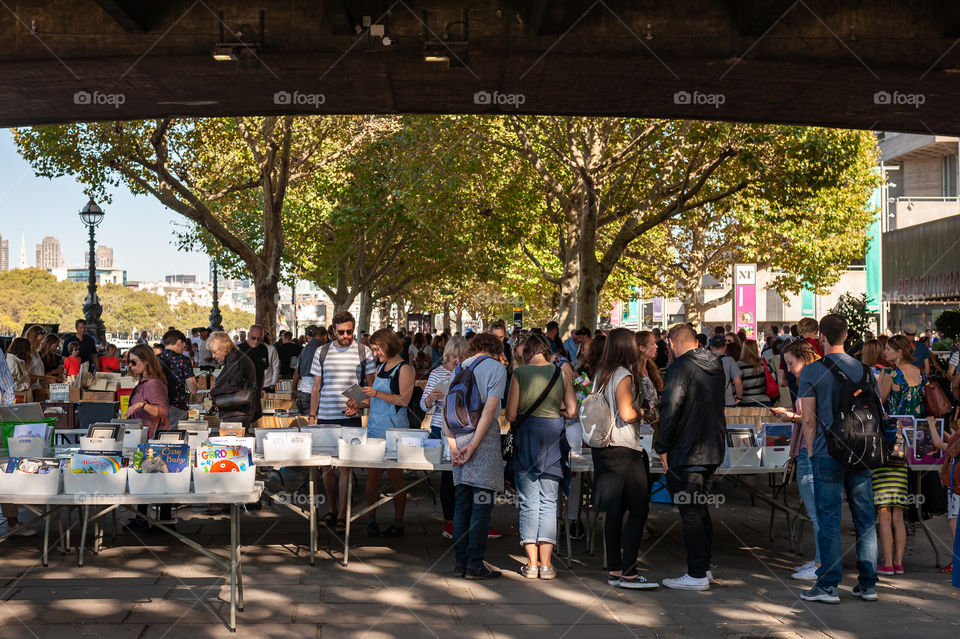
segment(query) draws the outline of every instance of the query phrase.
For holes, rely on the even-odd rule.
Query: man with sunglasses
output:
[[[362,421],[356,408],[347,408],[347,399],[342,393],[355,384],[373,386],[377,363],[371,350],[355,340],[355,319],[347,310],[334,315],[331,341],[316,350],[310,372],[313,377],[308,420],[311,424],[362,427]],[[341,469],[341,479],[338,491],[335,472],[328,468],[323,471],[324,488],[331,507],[330,513],[324,518],[324,523],[329,526],[336,523],[336,531],[342,531],[345,526],[346,493],[348,468]]]
[[[262,326],[258,324],[252,324],[247,332],[247,336],[245,341],[238,345],[238,349],[249,357],[253,363],[255,369],[258,389],[262,392],[265,373],[270,365],[270,359],[268,350],[263,341],[264,333]]]

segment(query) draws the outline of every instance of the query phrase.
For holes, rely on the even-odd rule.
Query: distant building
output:
[[[113,248],[107,247],[108,246],[97,245],[95,253],[96,269],[113,269]],[[84,265],[88,265],[90,257],[89,255],[89,251],[85,251],[84,256]]]
[[[25,237],[25,233],[22,229],[21,234],[21,239],[19,257],[17,269],[24,269],[28,268],[27,259]]]
[[[9,240],[0,238],[0,271],[5,271],[9,270]]]
[[[192,274],[175,274],[173,275],[166,275],[164,280],[168,283],[180,283],[185,284],[192,283],[196,283],[197,279],[196,275]]]
[[[126,271],[122,269],[98,269],[96,271],[96,276],[98,285],[111,284],[126,285]],[[80,282],[87,283],[89,275],[89,267],[80,268],[54,269],[51,271],[56,275],[59,280],[65,279],[74,282]]]
[[[51,271],[60,267],[60,245],[59,240],[51,236],[43,237],[42,243],[36,245],[36,267],[42,269]]]

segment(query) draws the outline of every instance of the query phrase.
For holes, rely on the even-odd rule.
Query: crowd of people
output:
[[[151,432],[175,427],[186,416],[189,395],[197,391],[195,369],[220,368],[209,395],[222,421],[239,422],[247,429],[262,415],[261,398],[283,379],[291,379],[291,405],[313,425],[360,426],[365,410],[368,436],[384,438],[387,429],[418,427],[423,414],[429,415],[430,436],[448,444],[453,471],[441,473],[440,495],[444,522],[441,534],[455,543],[455,573],[469,579],[493,579],[502,574],[484,560],[487,541],[502,536],[490,525],[495,496],[509,484],[518,495],[520,543],[527,559],[519,571],[527,579],[556,579],[552,556],[563,516],[577,523],[581,478],[571,476],[569,454],[582,441],[578,409],[588,396],[603,397],[610,412],[610,433],[590,450],[594,466],[591,503],[603,516],[609,585],[630,589],[669,588],[707,591],[714,578],[710,571],[713,533],[709,507],[713,479],[727,446],[725,409],[736,406],[768,407],[771,418],[794,423],[791,450],[799,493],[814,530],[815,556],[791,576],[816,583],[801,596],[806,600],[837,603],[842,558],[841,505],[846,492],[855,527],[859,578],[851,593],[865,600],[876,599],[876,579],[903,575],[907,514],[913,492],[905,466],[896,464],[868,470],[852,468],[831,456],[827,441],[846,376],[877,397],[885,414],[929,420],[932,445],[951,461],[960,451],[955,398],[949,415],[930,413],[931,393],[955,397],[959,384],[933,385],[928,376],[933,363],[928,344],[909,335],[851,337],[843,317],[806,318],[789,332],[775,331],[759,344],[720,325],[709,336],[681,323],[666,332],[578,329],[561,341],[558,324],[509,334],[502,319],[481,333],[428,335],[384,328],[360,337],[350,312],[340,312],[327,327],[309,326],[301,340],[284,331],[276,344],[256,323],[235,339],[222,332],[168,330],[156,345],[144,340],[119,357],[109,344],[101,354],[80,319],[75,334],[62,340],[35,325],[11,343],[0,365],[2,400],[76,373],[85,361],[96,370],[124,370],[137,379],[125,417],[140,419]],[[688,566],[683,575],[658,581],[640,572],[639,552],[649,510],[652,454],[655,450],[680,517]],[[449,387],[462,371],[469,371],[479,401],[475,425],[469,432],[451,432],[443,411]],[[322,523],[339,533],[346,528],[347,469],[325,468],[322,481],[330,509]],[[404,536],[405,497],[393,499],[393,519],[382,531],[375,509],[368,514],[368,536]],[[960,499],[955,482],[941,486],[951,531],[955,531]],[[371,506],[380,499],[382,470],[368,468],[365,496]],[[499,422],[502,410],[511,426],[512,455],[505,471]],[[960,383],[956,349],[942,374]],[[404,488],[403,472],[391,469],[387,478],[393,492]],[[568,495],[569,512],[558,513],[558,495]],[[931,420],[947,417],[943,436]],[[358,384],[364,398],[346,396]],[[8,520],[16,524],[16,514],[3,509]],[[893,446],[903,432],[889,434]]]

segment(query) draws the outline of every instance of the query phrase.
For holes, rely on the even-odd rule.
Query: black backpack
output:
[[[423,394],[423,389],[415,384],[414,386],[410,401],[405,409],[407,413],[409,428],[419,429],[426,414],[419,405]],[[399,394],[399,371],[404,365],[408,365],[412,367],[416,370],[411,364],[401,363],[390,377],[391,394]],[[404,410],[404,407],[398,406],[394,406],[397,412]]]
[[[828,453],[836,460],[855,470],[871,470],[887,465],[889,456],[888,443],[885,433],[884,413],[881,401],[874,389],[872,373],[868,367],[863,366],[863,378],[856,383],[830,358],[826,357],[821,360],[838,381],[843,384],[838,403],[834,407],[834,423],[825,426],[825,435]]]

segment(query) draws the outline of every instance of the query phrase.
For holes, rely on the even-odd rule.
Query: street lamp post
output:
[[[101,320],[102,308],[97,292],[95,240],[95,228],[103,221],[104,213],[91,196],[88,203],[79,213],[82,220],[89,230],[89,259],[88,292],[83,307],[84,316],[86,320],[88,332],[94,335],[102,347],[105,343],[105,330]]]
[[[219,308],[218,297],[218,280],[217,265],[215,261],[212,264],[212,278],[213,288],[212,307],[209,318],[210,324],[209,328],[211,332],[216,331],[223,331],[222,322],[222,316]]]

